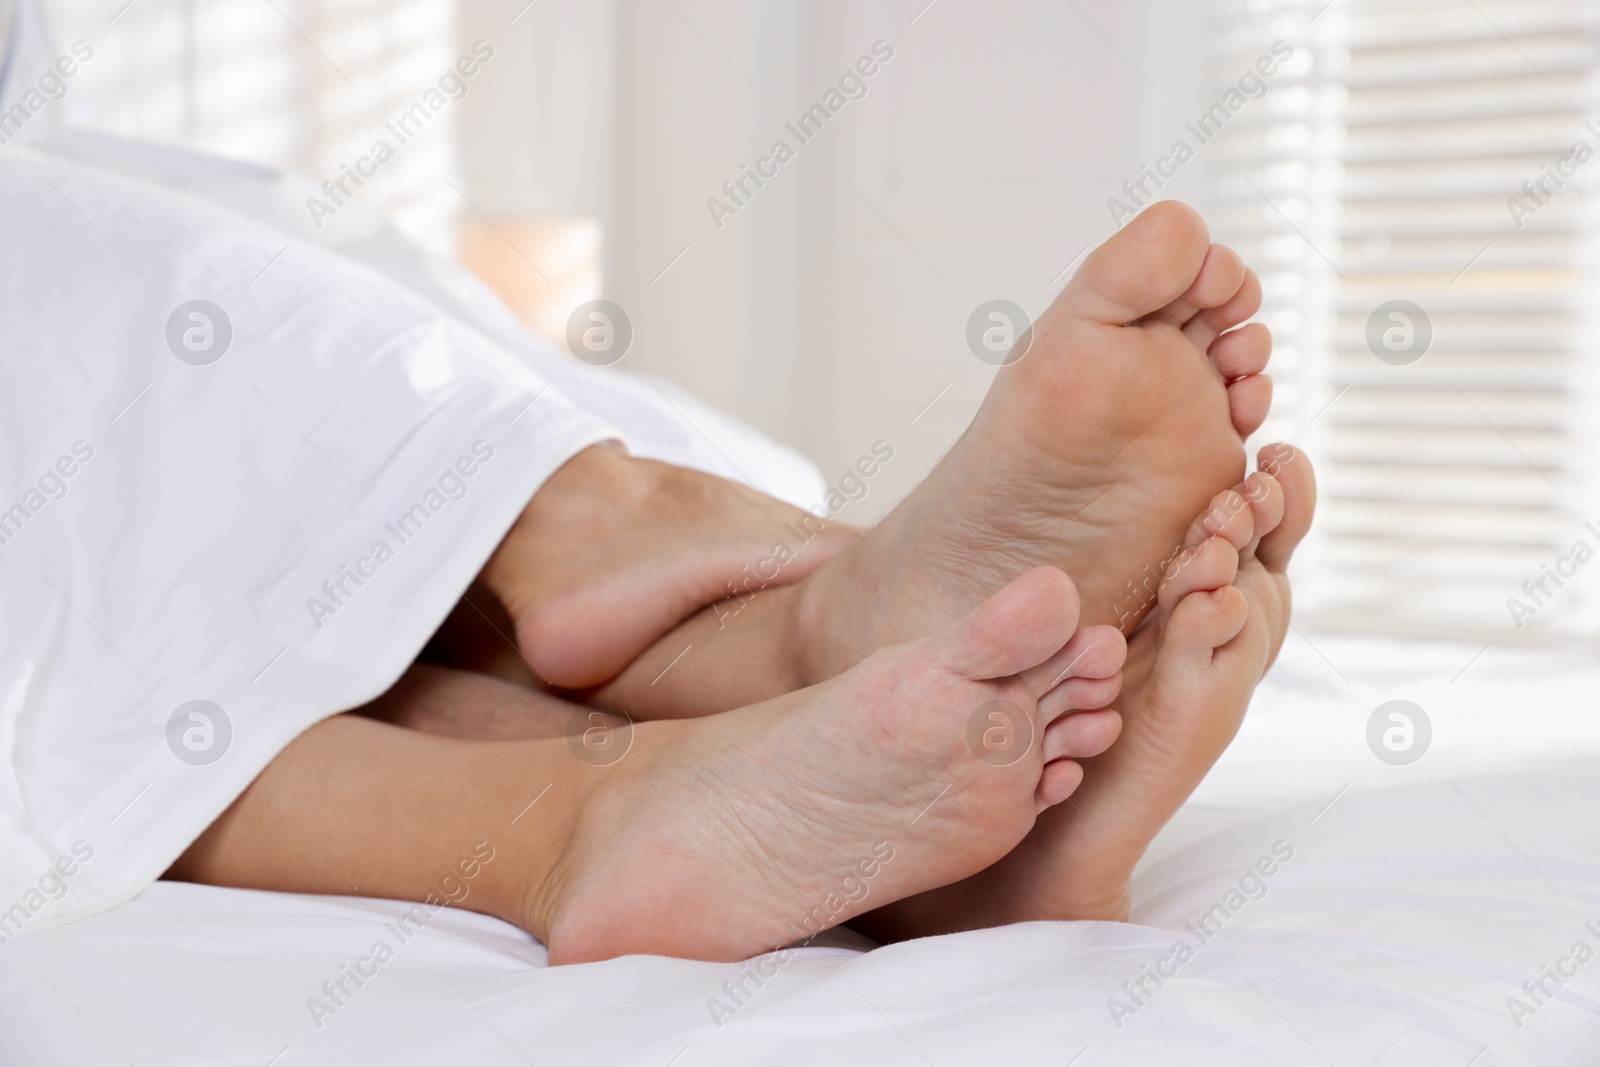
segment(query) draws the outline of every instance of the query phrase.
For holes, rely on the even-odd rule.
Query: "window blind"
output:
[[[451,100],[406,144],[384,125],[402,120],[464,49],[454,39],[454,0],[183,0],[52,0],[50,7],[64,43],[82,39],[95,51],[73,83],[99,105],[93,125],[126,136],[167,142],[300,171],[317,182],[342,179],[379,140],[387,141],[396,154],[358,194],[365,203],[389,215],[406,234],[438,253],[453,252],[456,216],[470,211],[445,181],[454,165],[453,129],[458,105]]]
[[[1235,243],[1261,274],[1266,298],[1261,318],[1275,331],[1278,396],[1264,434],[1304,443],[1319,465],[1322,510],[1296,585],[1303,618],[1324,629],[1498,641],[1597,637],[1596,587],[1600,585],[1600,456],[1595,449],[1594,182],[1600,174],[1600,123],[1595,120],[1596,8],[1579,0],[1341,0],[1302,4],[1259,1],[1224,5],[1216,70],[1227,81],[1277,38],[1296,51],[1260,108],[1245,109],[1219,142],[1208,179],[1216,237]]]

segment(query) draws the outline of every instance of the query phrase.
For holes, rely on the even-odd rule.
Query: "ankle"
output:
[[[542,824],[528,833],[523,852],[533,858],[514,874],[518,880],[509,895],[500,898],[509,910],[498,916],[528,931],[550,950],[552,965],[572,955],[574,936],[611,923],[606,900],[595,898],[595,874],[610,865],[618,832],[635,818],[652,781],[677,753],[705,747],[697,738],[700,722],[639,722],[631,726],[625,753],[613,763],[586,766],[559,783],[563,793],[549,811],[544,809],[551,796],[540,802]],[[527,823],[538,813],[528,813]],[[565,747],[570,739],[557,742]]]
[[[548,945],[550,929],[572,876],[572,853],[586,812],[593,803],[594,794],[616,768],[596,768],[594,773],[572,773],[563,776],[542,794],[530,784],[525,790],[536,803],[518,813],[510,827],[493,843],[506,862],[499,866],[495,881],[485,886],[484,912],[519,926]],[[526,743],[498,743],[504,745],[530,745],[567,748],[567,739]],[[564,750],[559,758],[571,759]]]
[[[1087,893],[1080,897],[1074,897],[1062,913],[1050,917],[1064,921],[1089,921],[1128,922],[1131,911],[1131,893],[1129,884],[1124,882],[1119,889]]]
[[[1127,846],[1131,852],[1108,846],[1109,842],[1096,834],[1093,843],[1084,839],[1089,835],[1067,834],[1058,842],[1063,854],[1070,853],[1074,858],[1071,875],[1064,872],[1060,892],[1054,896],[1056,903],[1050,919],[1074,921],[1104,921],[1127,922],[1131,911],[1132,883],[1144,850]]]

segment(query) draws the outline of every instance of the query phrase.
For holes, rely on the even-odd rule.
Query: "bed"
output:
[[[1600,1064],[1600,721],[1592,711],[1600,664],[1584,657],[1334,639],[1295,632],[1234,746],[1138,868],[1134,923],[1035,923],[877,948],[845,931],[796,951],[731,966],[642,957],[551,970],[541,946],[511,925],[448,908],[413,932],[399,922],[410,906],[392,901],[263,893],[158,882],[139,891],[138,864],[156,871],[249,781],[248,768],[202,795],[187,787],[104,789],[107,809],[90,813],[123,829],[161,813],[172,826],[157,849],[129,832],[125,884],[106,880],[94,900],[85,874],[63,899],[95,915],[58,925],[37,924],[0,944],[0,1064],[218,1065],[516,1063],[696,1064],[1054,1064],[1180,1063],[1550,1065]],[[255,220],[264,263],[283,237],[379,268],[511,352],[522,343],[455,299],[460,292],[349,211],[324,235],[306,231],[290,179],[255,168],[63,131],[48,142],[52,167],[98,168],[124,181]],[[630,397],[552,365],[564,388],[658,447],[658,457],[714,470],[725,451],[770,474],[769,492],[805,503],[821,480],[812,469],[676,396],[659,407],[695,411],[696,436],[664,413],[652,438],[649,389]],[[367,690],[337,695],[325,676],[303,672],[303,721],[277,724],[283,738],[386,687],[409,657],[399,641],[385,665],[369,654],[325,658],[345,685],[351,661],[368,664]],[[1381,760],[1368,742],[1373,711],[1390,699],[1412,700],[1432,721],[1426,753],[1409,764]],[[267,663],[269,687],[299,667],[271,641],[243,677]],[[239,748],[264,766],[279,742],[242,732]],[[21,23],[13,38],[52,58],[39,26]],[[95,872],[113,870],[115,838],[103,840]],[[416,646],[438,619],[414,618]],[[122,670],[92,642],[97,669]],[[61,784],[45,773],[33,785],[44,794]],[[62,321],[96,322],[104,307]],[[125,269],[99,249],[103,270]],[[28,133],[46,145],[42,118]],[[21,817],[1,829],[23,836]]]
[[[510,925],[449,909],[401,942],[398,902],[261,893],[160,882],[111,912],[0,945],[0,1062],[213,1065],[514,1063],[703,1064],[1073,1064],[1171,1063],[1575,1065],[1600,1063],[1600,1056],[1600,868],[1600,730],[1590,700],[1600,668],[1584,659],[1521,653],[1294,636],[1224,760],[1139,866],[1134,923],[1035,923],[875,948],[845,932],[820,945],[735,966],[642,957],[551,970],[541,945]],[[1373,708],[1399,696],[1427,709],[1434,736],[1422,759],[1396,766],[1374,757],[1365,736]],[[362,985],[333,983],[381,940],[395,950]]]

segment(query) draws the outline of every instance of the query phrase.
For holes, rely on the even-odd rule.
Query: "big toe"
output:
[[[1080,605],[1076,587],[1066,573],[1055,567],[1040,566],[1025,573],[964,615],[920,642],[925,654],[966,679],[983,680],[1009,677],[1044,663],[1066,646],[1077,629]]]
[[[1121,326],[1158,311],[1182,297],[1195,282],[1211,248],[1207,226],[1195,210],[1177,200],[1156,202],[1090,254],[1062,294],[1061,301],[1072,316]]]

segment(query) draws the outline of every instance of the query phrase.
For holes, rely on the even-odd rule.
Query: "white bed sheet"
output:
[[[861,951],[846,947],[803,949],[717,1025],[709,999],[736,1006],[722,984],[742,977],[742,967],[641,957],[549,970],[542,947],[510,926],[466,912],[444,911],[318,1028],[307,1000],[381,938],[404,907],[394,902],[272,894],[160,883],[116,911],[0,945],[0,1063],[231,1065],[608,1063],[685,1067],[701,1064],[1120,1064],[1129,1063],[1589,1065],[1600,1063],[1600,960],[1562,963],[1579,940],[1600,951],[1600,735],[1591,706],[1600,666],[1491,652],[1450,683],[1475,650],[1295,638],[1235,744],[1136,877],[1138,924],[1038,923]],[[1392,695],[1414,699],[1432,715],[1434,748],[1409,768],[1383,765],[1364,746],[1366,715]],[[1204,945],[1185,925],[1225,899],[1245,871],[1278,843],[1294,852]],[[1181,937],[1194,954],[1140,1004],[1122,986],[1169,955]],[[1558,964],[1577,973],[1536,1000],[1522,986]]]

